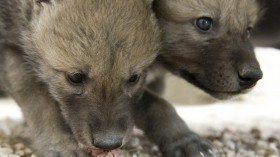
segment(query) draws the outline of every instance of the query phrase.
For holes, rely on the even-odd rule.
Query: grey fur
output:
[[[254,86],[258,80],[262,78],[262,73],[254,53],[253,47],[250,41],[247,28],[254,27],[262,13],[261,5],[255,0],[216,0],[212,1],[204,0],[156,0],[154,4],[154,9],[160,22],[163,32],[163,47],[159,56],[158,61],[171,72],[183,78],[217,98],[224,99],[242,93],[246,92]],[[208,17],[213,19],[213,26],[208,32],[200,31],[196,25],[196,20],[201,17]]]
[[[149,137],[159,144],[160,148],[166,157],[174,156],[179,157],[192,156],[197,157],[201,156],[210,157],[215,156],[215,150],[207,141],[191,131],[176,113],[170,104],[161,98],[157,96],[154,92],[161,94],[163,87],[163,73],[162,66],[169,71],[187,80],[202,89],[216,98],[225,99],[241,93],[245,93],[253,87],[262,76],[259,64],[255,56],[252,44],[249,39],[248,28],[254,27],[263,11],[260,3],[256,0],[216,0],[212,1],[206,0],[155,0],[153,8],[156,13],[163,31],[163,45],[159,56],[154,66],[150,71],[150,75],[154,75],[155,80],[149,82],[148,86],[150,91],[146,91],[139,104],[136,105],[136,110],[134,115],[141,117],[145,114],[145,118],[147,122],[153,122],[159,119],[163,119],[163,121],[158,121],[156,125],[148,125],[142,121],[137,121],[141,118],[136,118],[136,123],[144,130]],[[209,17],[214,19],[214,28],[208,33],[200,31],[195,25],[195,21],[200,17]],[[249,82],[243,78],[244,74],[249,77]],[[159,113],[160,114],[154,114],[153,110]],[[164,138],[156,138],[159,136]],[[143,108],[144,103],[146,107]]]

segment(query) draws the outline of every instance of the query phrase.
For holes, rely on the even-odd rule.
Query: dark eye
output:
[[[253,29],[252,27],[248,27],[246,31],[247,38],[250,38],[251,34],[251,33]]]
[[[131,76],[128,81],[130,84],[135,84],[139,81],[140,77],[138,74],[135,74]]]
[[[75,84],[79,84],[83,82],[83,74],[79,73],[72,73],[67,75],[68,79],[70,82],[71,83]]]
[[[202,18],[198,18],[196,21],[196,26],[200,29],[204,31],[207,31],[211,29],[213,24],[213,20],[211,18],[207,17],[200,17]]]

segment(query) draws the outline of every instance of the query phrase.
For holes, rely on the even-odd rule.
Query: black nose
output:
[[[113,150],[118,148],[122,146],[122,140],[124,140],[120,137],[112,137],[108,138],[96,138],[94,141],[94,146],[101,149],[108,150]]]
[[[240,85],[244,87],[244,88],[249,87],[253,85],[259,80],[262,78],[263,74],[260,68],[258,67],[260,66],[245,65],[238,71],[239,77],[239,79]]]

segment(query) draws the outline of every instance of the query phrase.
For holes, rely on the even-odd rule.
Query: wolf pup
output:
[[[145,70],[153,61],[157,55],[160,43],[160,33],[150,5],[143,0],[22,0],[0,0],[0,7],[0,84],[2,89],[14,98],[21,108],[25,119],[33,135],[33,147],[41,157],[86,157],[89,155],[84,150],[96,156],[101,152],[117,149],[125,143],[133,125],[132,104],[140,98],[143,92],[143,85],[146,74]]]
[[[258,0],[215,0],[211,1],[205,0],[156,0],[154,4],[154,9],[160,21],[160,25],[163,30],[163,47],[160,55],[158,59],[165,67],[173,73],[185,79],[213,96],[217,98],[224,99],[247,91],[253,87],[262,77],[262,72],[255,56],[253,47],[250,40],[250,34],[262,12],[261,6]]]
[[[154,76],[148,81],[149,92],[146,91],[138,106],[138,110],[134,114],[139,117],[145,114],[146,121],[154,121],[157,119],[162,119],[162,121],[158,121],[156,126],[149,127],[138,122],[149,137],[156,138],[157,136],[168,137],[161,140],[157,139],[160,148],[165,156],[174,156],[179,157],[192,156],[196,157],[201,156],[209,157],[214,156],[214,151],[211,145],[206,140],[189,130],[176,113],[169,103],[159,97],[154,93],[161,93],[163,82],[162,77],[162,65],[166,69],[190,82],[215,97],[221,99],[225,99],[246,92],[256,85],[257,81],[262,78],[262,72],[255,56],[253,47],[250,41],[251,30],[255,25],[262,13],[261,5],[258,0],[159,0],[155,0],[153,8],[159,20],[163,33],[163,44],[160,54],[157,59],[157,64],[150,69],[150,75]],[[158,115],[153,112],[147,112],[141,105],[144,104],[151,110],[157,111]]]

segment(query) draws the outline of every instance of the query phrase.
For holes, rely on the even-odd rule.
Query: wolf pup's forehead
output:
[[[159,4],[157,9],[159,10],[160,14],[163,14],[162,17],[166,17],[174,20],[178,22],[185,22],[190,19],[194,19],[198,17],[210,17],[216,20],[220,21],[220,23],[226,23],[230,26],[231,25],[237,25],[246,24],[254,25],[256,22],[261,11],[261,7],[257,0],[210,0],[212,1],[206,0],[163,0],[163,3],[158,2]]]
[[[83,0],[83,4],[78,0],[66,2],[62,1],[56,6],[51,6],[53,10],[47,8],[41,12],[41,20],[34,25],[35,31],[33,36],[36,41],[38,51],[47,61],[51,66],[58,67],[64,67],[69,64],[69,68],[87,64],[97,64],[93,66],[103,66],[107,61],[118,62],[125,62],[132,66],[144,66],[141,64],[150,64],[149,60],[153,60],[157,54],[157,50],[159,46],[159,33],[156,21],[151,10],[145,0],[130,0],[125,3],[122,1],[112,3],[111,1],[99,1]],[[134,7],[127,7],[127,3],[132,3],[129,5]]]

